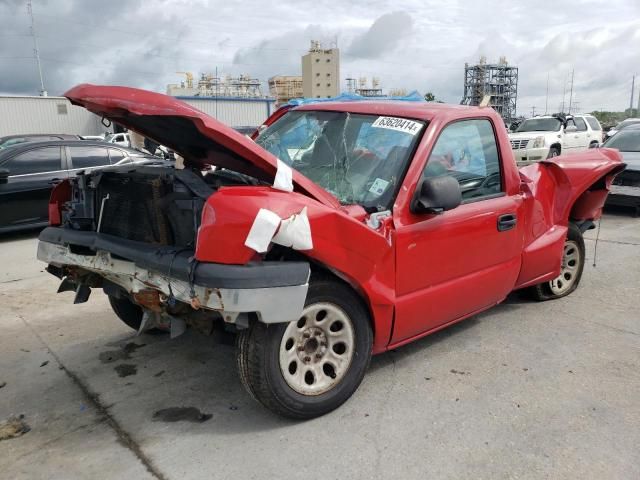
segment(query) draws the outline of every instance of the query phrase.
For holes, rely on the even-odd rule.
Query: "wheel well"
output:
[[[560,154],[562,150],[561,144],[557,143],[553,143],[555,144],[550,145],[550,149],[552,148],[556,148]]]
[[[310,282],[318,278],[330,279],[340,283],[352,290],[361,301],[363,306],[369,314],[369,321],[375,337],[376,332],[375,323],[372,309],[366,293],[362,289],[358,287],[356,283],[339,272],[333,270],[322,264],[316,262],[310,261],[311,273],[311,277]]]

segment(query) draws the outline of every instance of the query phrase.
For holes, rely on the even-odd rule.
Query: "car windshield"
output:
[[[614,128],[615,130],[619,130],[634,124],[640,124],[640,119],[627,119],[617,124]]]
[[[526,120],[520,124],[516,130],[516,132],[524,132],[547,131],[558,131],[562,121],[556,118],[552,117],[550,118],[535,118]]]
[[[603,146],[611,148],[615,148],[623,152],[640,152],[640,129],[636,129],[634,128],[620,132],[606,141]]]
[[[401,118],[328,111],[293,111],[286,114],[260,134],[256,142],[285,163],[298,171],[337,197],[342,204],[358,204],[371,211],[386,209],[394,196],[425,123],[420,121]]]

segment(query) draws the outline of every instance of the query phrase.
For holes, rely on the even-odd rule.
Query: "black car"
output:
[[[60,134],[22,134],[20,135],[11,135],[0,137],[0,148],[4,148],[15,145],[28,142],[56,141],[57,140],[78,140],[82,138],[78,135]]]
[[[61,140],[63,141],[27,142],[0,150],[0,233],[29,228],[44,226],[48,224],[48,202],[53,186],[78,171],[117,164],[138,163],[153,161],[159,159],[129,148],[110,145],[105,143],[82,140]]]

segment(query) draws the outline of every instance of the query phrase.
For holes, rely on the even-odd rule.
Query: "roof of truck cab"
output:
[[[363,114],[368,114],[403,117],[429,121],[436,117],[445,116],[467,116],[475,114],[484,116],[493,109],[485,107],[425,102],[379,100],[359,101],[348,101],[313,103],[303,105],[291,109],[297,111],[336,111]]]

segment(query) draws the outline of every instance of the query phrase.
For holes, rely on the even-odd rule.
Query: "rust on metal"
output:
[[[136,303],[146,308],[151,311],[160,313],[162,311],[162,307],[160,301],[159,292],[156,290],[148,289],[146,290],[142,290],[133,294],[133,297]]]

